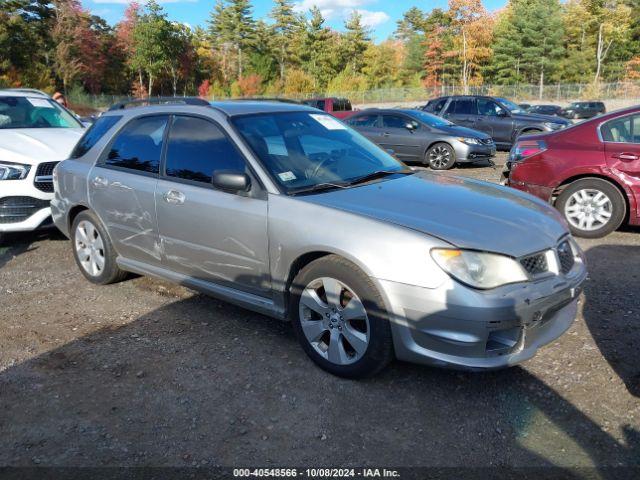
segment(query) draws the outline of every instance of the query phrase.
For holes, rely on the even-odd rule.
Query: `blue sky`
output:
[[[376,41],[384,40],[392,34],[395,29],[396,21],[402,17],[402,13],[415,5],[425,11],[440,7],[446,7],[448,0],[294,0],[299,9],[306,10],[316,4],[323,12],[329,26],[341,30],[345,18],[355,9],[361,13],[365,22],[373,29]],[[216,0],[159,0],[167,12],[171,20],[183,22],[193,26],[199,25],[204,26]],[[94,13],[104,18],[111,24],[117,23],[121,19],[129,0],[83,0],[83,5]],[[253,0],[255,18],[267,18],[269,10],[274,6],[272,0]],[[486,8],[491,11],[503,7],[508,0],[482,0]]]

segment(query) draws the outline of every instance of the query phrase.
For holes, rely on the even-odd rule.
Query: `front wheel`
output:
[[[616,230],[622,223],[626,214],[626,204],[622,193],[608,181],[597,178],[586,178],[574,182],[567,186],[558,197],[555,204],[557,209],[562,213],[574,235],[587,238],[600,238]]]
[[[308,356],[321,368],[335,375],[348,378],[361,378],[371,376],[383,369],[393,358],[392,338],[386,310],[381,296],[367,275],[352,263],[338,256],[330,255],[311,262],[298,273],[291,287],[290,314],[297,337]]]
[[[436,170],[447,170],[455,166],[456,158],[455,150],[448,144],[444,143],[438,143],[431,146],[426,153],[426,160],[431,169]]]

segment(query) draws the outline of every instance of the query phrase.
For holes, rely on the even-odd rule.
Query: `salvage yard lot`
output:
[[[0,465],[113,466],[227,466],[250,465],[273,466],[492,466],[640,466],[640,230],[627,229],[600,240],[579,240],[587,255],[590,273],[575,324],[558,341],[541,350],[533,360],[508,370],[486,373],[455,372],[396,362],[374,379],[359,382],[339,379],[317,369],[298,346],[289,325],[148,277],[137,278],[107,287],[96,287],[85,281],[74,263],[68,241],[54,233],[13,236],[11,247],[0,249]],[[498,181],[501,168],[465,167],[445,173]],[[614,472],[604,472],[603,477],[617,478]]]

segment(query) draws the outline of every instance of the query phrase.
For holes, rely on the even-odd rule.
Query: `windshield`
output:
[[[260,159],[263,165],[287,193],[327,184],[344,185],[357,179],[382,171],[389,172],[403,171],[407,168],[401,163],[335,118],[326,114],[305,112],[288,112],[286,113],[264,114],[237,117],[233,122],[243,137]]]
[[[0,96],[0,129],[54,128],[82,128],[82,125],[68,112],[64,109],[56,102],[50,99],[43,97],[32,97]]]
[[[454,125],[453,123],[449,121],[435,115],[427,113],[423,111],[411,110],[406,112],[406,113],[427,126],[436,128]]]
[[[524,110],[518,105],[513,102],[503,98],[497,98],[497,99],[502,105],[503,106],[512,113],[524,113]]]

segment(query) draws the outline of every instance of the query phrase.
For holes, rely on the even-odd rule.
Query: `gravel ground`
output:
[[[69,242],[54,233],[12,236],[10,246],[0,251],[0,465],[25,466],[200,466],[204,465],[319,466],[553,466],[566,467],[640,466],[640,329],[640,229],[617,232],[602,240],[580,241],[588,256],[590,272],[577,321],[566,334],[523,365],[492,373],[466,373],[395,363],[375,379],[357,382],[334,378],[315,367],[298,346],[289,325],[156,280],[138,278],[103,288],[86,283],[73,262]],[[447,172],[497,181],[501,169],[470,167]]]

